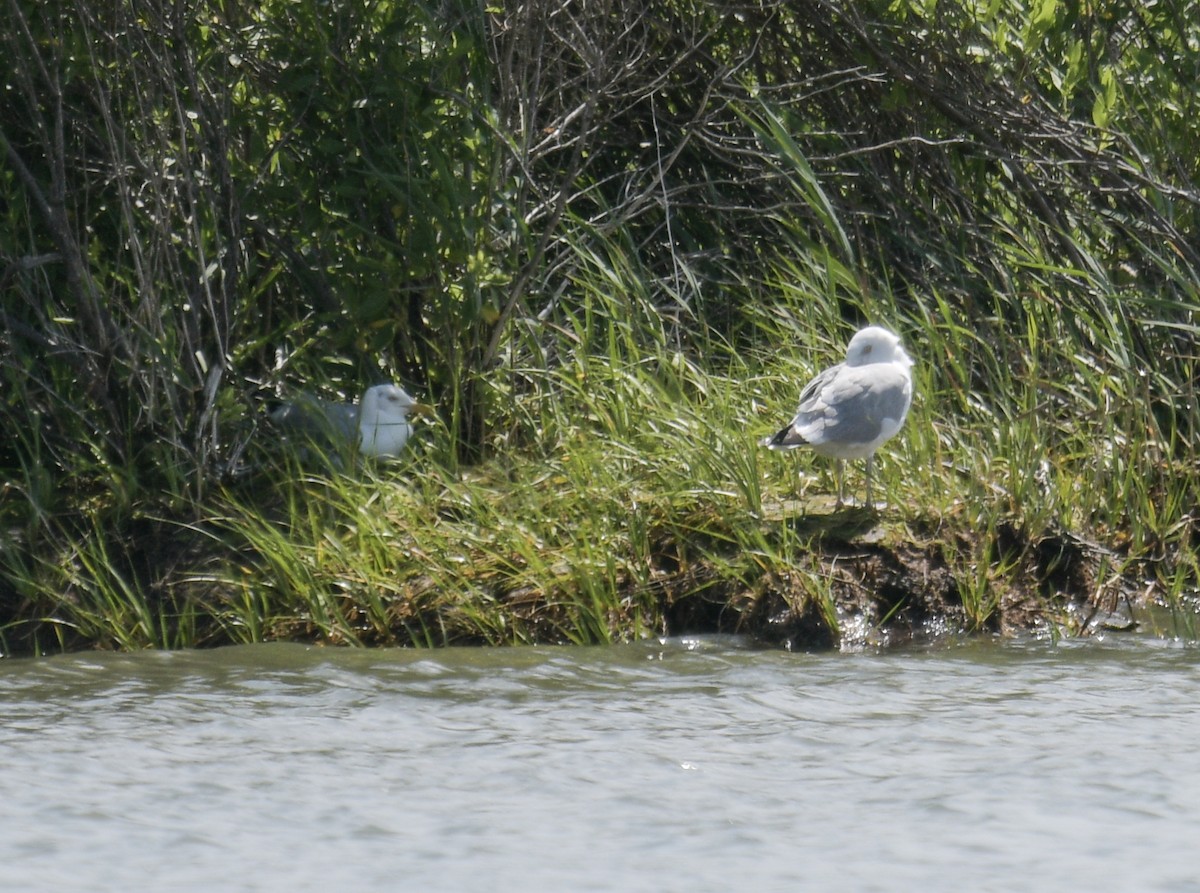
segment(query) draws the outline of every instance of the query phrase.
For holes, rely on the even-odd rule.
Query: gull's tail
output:
[[[760,445],[771,449],[782,450],[808,445],[808,441],[803,438],[793,425],[788,425],[772,436],[764,438],[760,441]]]

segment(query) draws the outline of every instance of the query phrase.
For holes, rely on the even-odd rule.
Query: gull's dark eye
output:
[[[863,347],[862,351],[863,355],[870,354],[874,346],[869,344]]]

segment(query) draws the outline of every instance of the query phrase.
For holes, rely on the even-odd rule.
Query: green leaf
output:
[[[1097,127],[1106,128],[1110,125],[1117,102],[1117,84],[1115,74],[1111,68],[1106,67],[1101,69],[1099,76],[1099,86],[1092,110],[1092,116],[1093,122]]]

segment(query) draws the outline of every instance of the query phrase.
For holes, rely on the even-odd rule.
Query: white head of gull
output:
[[[842,464],[844,460],[866,459],[866,503],[871,506],[871,479],[873,455],[880,446],[900,431],[911,404],[913,392],[911,370],[913,363],[896,335],[880,326],[869,326],[858,331],[848,344],[845,361],[820,372],[803,388],[795,418],[775,435],[761,440],[762,445],[774,449],[810,448],[820,455],[835,459],[838,491],[837,506],[843,506]]]

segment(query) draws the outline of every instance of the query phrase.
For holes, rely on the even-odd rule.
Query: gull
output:
[[[874,453],[885,442],[897,434],[903,424],[912,400],[912,360],[904,350],[898,337],[880,326],[869,326],[857,332],[849,342],[844,361],[819,373],[803,388],[795,418],[775,435],[762,439],[761,445],[774,449],[792,449],[804,446],[811,447],[817,454],[834,459],[838,490],[836,507],[843,507],[842,464],[844,460],[866,459],[866,505],[871,506],[871,477]]]
[[[284,404],[270,413],[270,419],[280,427],[306,437],[318,445],[331,446],[336,450],[355,449],[360,455],[376,458],[395,457],[401,453],[412,432],[408,415],[431,411],[429,407],[416,401],[397,384],[386,383],[367,388],[357,405],[324,400],[311,395],[304,395],[294,402]]]

